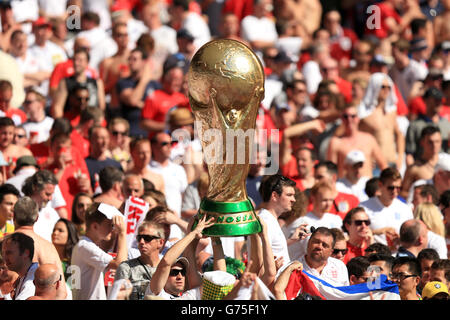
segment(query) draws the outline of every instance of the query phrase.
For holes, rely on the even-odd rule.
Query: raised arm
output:
[[[150,284],[150,288],[153,294],[157,295],[161,292],[165,285],[167,281],[171,267],[175,263],[177,258],[183,253],[190,243],[196,239],[201,239],[203,230],[213,225],[214,218],[210,218],[207,222],[206,219],[206,215],[205,214],[201,220],[198,223],[194,230],[190,232],[183,238],[174,244],[166,253],[159,263],[157,268],[151,280]],[[190,262],[195,264],[195,260]]]
[[[303,266],[299,261],[295,260],[285,268],[285,269],[280,275],[277,279],[274,284],[274,294],[277,300],[287,300],[286,298],[285,291],[289,281],[291,275],[294,270],[299,270],[299,271],[303,270]]]

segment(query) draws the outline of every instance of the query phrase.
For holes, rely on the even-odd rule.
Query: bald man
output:
[[[401,225],[400,232],[400,246],[398,250],[397,257],[409,256],[410,257],[416,258],[420,251],[427,248],[428,242],[428,231],[427,227],[423,221],[415,219],[411,219],[406,221]]]
[[[38,267],[35,272],[34,280],[35,290],[35,295],[26,300],[56,300],[57,291],[60,285],[64,285],[61,282],[62,278],[57,267],[53,264],[43,264]]]
[[[125,200],[129,198],[130,196],[137,197],[141,198],[143,196],[144,192],[144,184],[142,179],[139,175],[133,174],[127,174],[123,182],[122,190],[124,197]]]

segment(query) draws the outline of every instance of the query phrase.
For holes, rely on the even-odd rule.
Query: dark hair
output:
[[[418,259],[413,257],[403,256],[404,257],[399,257],[395,259],[392,267],[393,270],[396,266],[407,265],[408,265],[409,270],[411,273],[420,277],[422,272],[421,271],[421,267]]]
[[[18,198],[20,197],[20,192],[14,185],[7,183],[6,183],[0,186],[0,203],[2,203],[5,196],[9,194],[13,194],[14,195]]]
[[[299,152],[305,150],[309,152],[310,154],[311,159],[312,161],[316,161],[317,160],[317,156],[313,149],[306,147],[301,147],[295,150],[295,156],[297,156]]]
[[[189,9],[189,5],[191,1],[192,0],[173,0],[172,5],[175,7],[182,7],[184,11],[188,11]]]
[[[149,210],[146,215],[144,220],[147,221],[152,221],[157,214],[165,212],[169,210],[168,207],[160,205],[157,206]]]
[[[427,136],[429,136],[436,133],[441,133],[440,129],[436,126],[432,125],[429,125],[422,129],[420,137],[420,140],[424,139]]]
[[[144,48],[140,47],[135,47],[130,53],[138,52],[141,53],[141,57],[144,61],[145,60],[148,58],[148,54]]]
[[[66,259],[70,262],[72,254],[73,247],[78,243],[79,239],[77,230],[75,224],[71,221],[64,218],[60,218],[57,222],[63,222],[66,226],[68,233],[68,238],[66,243],[64,247],[64,253],[65,259]]]
[[[379,183],[379,178],[377,177],[373,177],[366,182],[365,188],[364,190],[368,197],[370,198],[374,196],[375,196],[376,192],[379,188],[378,181]]]
[[[104,118],[104,111],[98,107],[94,106],[88,106],[80,112],[80,124],[81,124],[85,123],[90,120],[94,120],[94,122],[98,122],[103,116]]]
[[[338,228],[334,228],[330,229],[332,233],[333,233],[337,243],[338,240],[339,241],[346,241],[346,238],[342,230]]]
[[[53,173],[47,170],[39,170],[34,174],[26,179],[22,187],[22,192],[27,196],[32,196],[36,192],[41,191],[46,184],[58,185],[58,181]]]
[[[349,278],[352,274],[353,275],[358,278],[362,276],[367,270],[370,265],[370,263],[367,257],[363,256],[357,256],[348,261],[347,265],[348,274]]]
[[[103,193],[112,189],[115,183],[119,182],[120,184],[124,179],[124,175],[123,171],[113,166],[107,166],[105,167],[99,171],[99,184],[102,190]]]
[[[54,121],[52,126],[51,129],[52,134],[61,133],[63,133],[70,134],[72,130],[72,127],[68,119],[66,118],[56,118]]]
[[[83,48],[77,48],[75,49],[73,54],[73,58],[80,53],[84,53],[86,56],[88,63],[90,60],[90,55],[89,50],[86,50],[88,49],[81,47]]]
[[[377,261],[384,261],[391,271],[394,263],[395,259],[391,254],[375,253],[374,253],[367,256],[369,263],[371,263]]]
[[[22,255],[27,249],[29,252],[29,258],[31,262],[33,260],[35,247],[33,238],[21,232],[16,232],[6,236],[3,240],[4,244],[7,241],[12,241],[18,244],[19,250],[20,255]]]
[[[437,261],[440,259],[439,255],[435,249],[429,248],[425,248],[418,253],[417,258],[419,261],[420,262],[423,260],[428,260]]]
[[[259,192],[264,202],[269,202],[273,192],[275,192],[279,195],[281,195],[284,187],[295,187],[296,183],[292,180],[282,175],[278,174],[273,174],[275,175],[267,176],[263,177],[261,184],[259,188]]]
[[[415,187],[415,189],[419,188],[420,190],[419,195],[424,198],[430,196],[431,196],[432,202],[433,204],[438,205],[439,201],[438,196],[438,192],[434,185],[428,184],[424,184],[426,185],[420,185]]]
[[[79,199],[84,196],[90,198],[92,201],[92,197],[87,193],[82,192],[78,193],[77,193],[74,198],[72,204],[72,209],[71,207],[72,212],[71,219],[74,224],[79,225],[83,223],[80,219],[76,213],[77,208]]]
[[[142,179],[144,186],[144,194],[146,191],[153,190],[155,189],[155,187],[154,183],[147,179],[143,178]]]
[[[316,234],[321,234],[323,235],[332,237],[332,248],[334,248],[336,240],[335,234],[334,233],[331,229],[324,227],[319,227],[313,231],[310,237],[310,241]]]
[[[86,11],[88,12],[84,12],[81,17],[82,20],[85,20],[93,22],[95,25],[99,25],[100,23],[100,18],[98,14],[94,12],[90,11]]]
[[[85,217],[86,225],[86,229],[88,230],[93,223],[97,223],[99,224],[108,218],[105,215],[99,211],[98,208],[101,203],[94,203],[87,209]]]
[[[367,247],[365,250],[366,253],[370,252],[374,252],[378,254],[388,255],[392,255],[392,253],[388,246],[384,244],[376,242]]]
[[[440,195],[439,200],[439,205],[443,206],[445,208],[449,208],[450,206],[450,190],[446,190]]]
[[[347,224],[351,224],[352,219],[355,214],[359,212],[363,212],[366,213],[365,209],[362,207],[355,207],[348,211],[344,219],[343,220],[342,230],[347,233],[348,233],[348,231],[345,226]]]
[[[381,171],[379,179],[381,183],[384,184],[389,180],[397,180],[401,179],[401,175],[397,169],[395,168],[389,167]]]
[[[9,117],[0,117],[0,128],[12,126],[16,127],[15,126],[15,124],[13,120]]]
[[[1,80],[0,81],[0,91],[2,92],[8,90],[13,90],[13,88],[11,82],[8,80],[3,79]]]
[[[450,281],[450,260],[448,259],[440,259],[437,261],[433,262],[432,266],[431,264],[431,269],[438,270],[443,270],[445,275],[446,281]]]
[[[419,32],[419,30],[426,27],[427,20],[422,18],[415,18],[411,20],[410,25],[412,34],[415,35]]]
[[[337,175],[338,171],[337,165],[331,161],[321,161],[315,165],[314,168],[316,170],[321,167],[325,167],[330,175]]]
[[[300,217],[304,216],[307,213],[308,199],[304,192],[300,191],[297,187],[294,187],[295,193],[295,197],[296,201],[295,202],[292,206],[292,210],[284,213],[278,218],[282,219],[286,219],[291,216]]]

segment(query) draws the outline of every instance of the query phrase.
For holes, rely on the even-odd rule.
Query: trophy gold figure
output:
[[[257,218],[252,204],[248,198],[245,183],[248,173],[257,114],[259,106],[264,96],[264,72],[261,63],[252,50],[239,41],[228,39],[212,40],[202,46],[192,58],[188,73],[188,89],[190,102],[197,124],[200,123],[202,132],[212,132],[215,137],[212,142],[200,136],[203,149],[216,150],[213,161],[206,160],[210,183],[206,196],[202,201],[196,219],[202,218],[205,213],[209,217],[213,216],[216,224],[204,230],[203,234],[209,236],[239,236],[261,232],[261,226]],[[235,138],[244,135],[244,140]]]

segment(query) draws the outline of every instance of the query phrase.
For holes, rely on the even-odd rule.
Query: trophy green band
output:
[[[201,201],[200,209],[196,217],[196,220],[193,226],[195,228],[197,221],[203,217],[206,213],[207,219],[210,217],[215,217],[215,225],[204,230],[203,234],[207,236],[223,236],[228,237],[247,235],[261,232],[261,226],[256,216],[252,203],[248,200],[237,202],[222,202],[212,201],[206,198]]]

